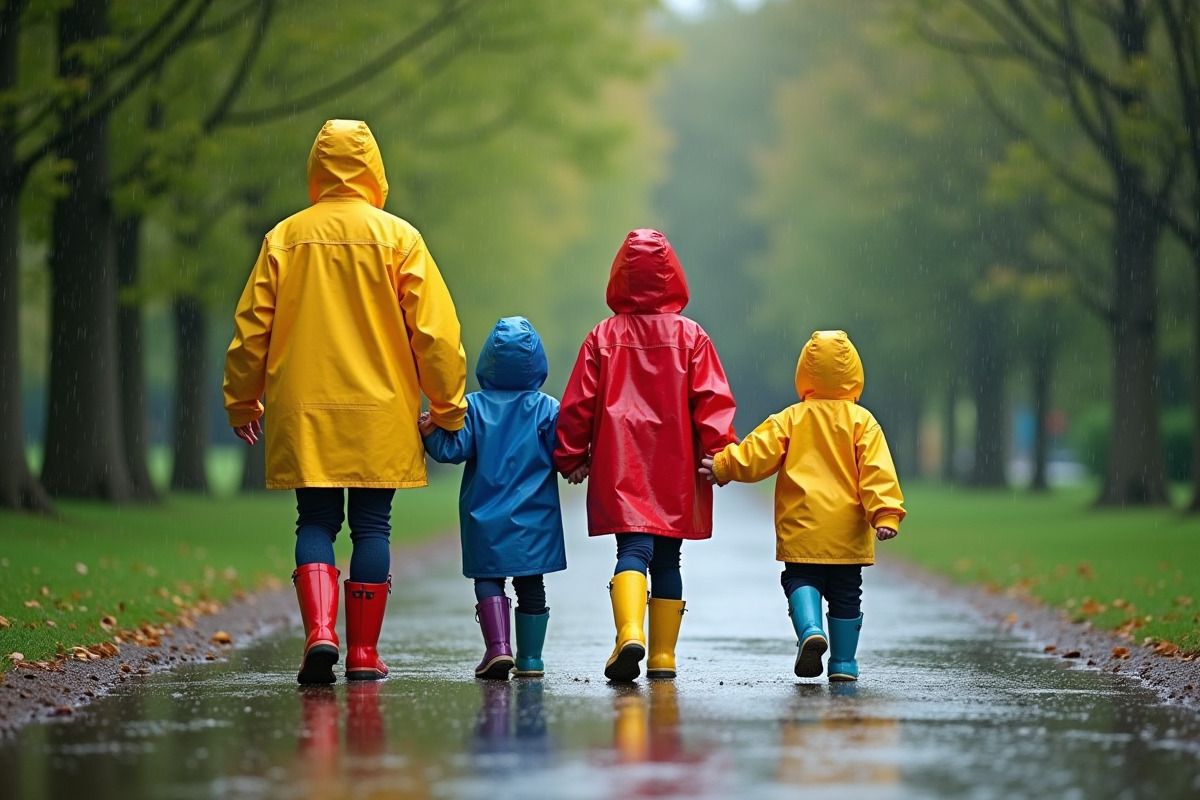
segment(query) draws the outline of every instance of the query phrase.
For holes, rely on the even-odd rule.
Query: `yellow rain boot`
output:
[[[605,677],[612,681],[633,681],[640,675],[640,663],[646,653],[645,636],[643,627],[647,604],[647,579],[645,574],[635,571],[623,571],[614,576],[609,586],[615,624],[617,631],[615,648],[605,666]]]
[[[649,598],[649,655],[646,672],[648,678],[676,678],[675,648],[685,607],[685,601],[659,598]]]

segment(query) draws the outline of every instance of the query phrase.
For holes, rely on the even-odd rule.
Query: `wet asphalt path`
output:
[[[68,722],[30,726],[0,746],[0,798],[162,798],[622,798],[627,797],[890,798],[1200,798],[1200,721],[1192,713],[1158,704],[1153,693],[1109,675],[1078,668],[1033,650],[879,566],[866,571],[860,683],[832,685],[793,678],[794,641],[778,581],[769,506],[754,488],[730,486],[719,493],[716,540],[684,545],[685,615],[677,680],[612,687],[601,676],[613,635],[606,589],[614,552],[611,538],[585,539],[579,492],[567,491],[569,571],[547,578],[551,618],[544,679],[484,684],[471,676],[483,646],[473,616],[471,588],[454,559],[395,587],[380,649],[393,674],[385,683],[300,690],[294,682],[300,632],[276,636],[235,653],[229,663],[189,667],[155,676],[95,703]],[[402,492],[393,519],[402,525]]]

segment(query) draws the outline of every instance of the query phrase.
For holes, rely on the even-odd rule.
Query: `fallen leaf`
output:
[[[1179,646],[1173,643],[1163,641],[1154,646],[1154,653],[1161,656],[1174,656],[1179,650]]]
[[[222,630],[213,634],[212,641],[217,644],[227,645],[232,644],[232,638],[230,634]]]
[[[1125,659],[1129,658],[1130,653],[1129,649],[1123,646],[1118,646],[1113,648],[1112,653],[1112,657],[1116,658]]]
[[[11,622],[6,618],[0,615],[0,628],[7,628],[11,627]]]
[[[23,603],[24,607],[29,608],[40,608],[40,602],[36,600],[28,600]]]
[[[74,567],[76,572],[81,575],[88,575],[88,569],[87,565],[81,562],[77,562]]]
[[[24,655],[19,652],[13,652],[6,657],[15,664],[24,661]]]
[[[117,624],[117,620],[110,615],[105,615],[99,622],[100,626],[105,630],[111,632]]]
[[[1018,620],[1018,615],[1015,613],[1009,613],[1005,618],[1005,623],[1010,625],[1015,624]]]
[[[1062,654],[1062,657],[1066,659],[1080,658],[1082,654],[1080,650],[1068,650]]]
[[[1086,579],[1090,579],[1094,577],[1094,573],[1092,567],[1087,562],[1080,564],[1077,568],[1077,574]]]
[[[1049,653],[1055,652],[1057,650],[1057,646],[1053,644],[1044,646],[1044,652]]]

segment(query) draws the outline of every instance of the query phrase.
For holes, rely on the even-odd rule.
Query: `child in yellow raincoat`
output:
[[[799,677],[819,677],[822,671],[822,656],[829,650],[828,675],[829,681],[857,681],[859,671],[855,657],[863,618],[861,611],[862,567],[875,563],[874,543],[895,537],[905,513],[900,485],[884,435],[873,415],[857,403],[863,389],[864,375],[860,357],[844,331],[817,331],[801,351],[796,372],[796,387],[801,401],[768,418],[743,440],[702,461],[701,473],[720,486],[730,481],[756,482],[778,472],[775,493],[777,560],[786,562],[781,578],[799,645],[793,672]],[[827,600],[829,635],[821,628],[821,597]]]

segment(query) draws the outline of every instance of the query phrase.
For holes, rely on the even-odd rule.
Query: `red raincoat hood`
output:
[[[651,229],[638,229],[629,233],[612,264],[606,297],[607,304],[615,313],[680,313],[689,301],[689,291],[682,267],[671,245],[661,232]]]

